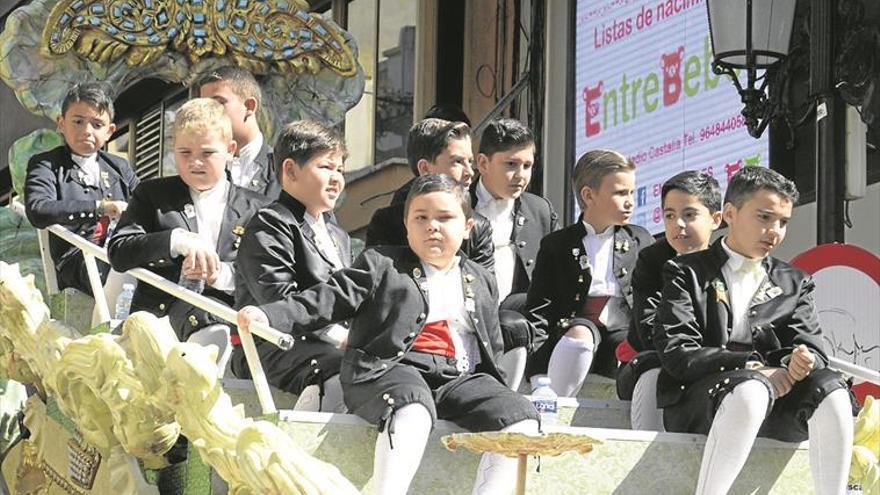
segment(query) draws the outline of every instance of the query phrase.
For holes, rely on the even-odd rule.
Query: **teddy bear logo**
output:
[[[661,55],[661,66],[664,80],[663,87],[663,98],[664,106],[670,106],[676,103],[679,99],[682,90],[681,71],[681,67],[684,51],[684,46],[679,46],[676,51],[665,53]]]
[[[603,81],[599,81],[594,87],[585,87],[583,91],[583,98],[585,105],[585,132],[587,137],[601,133],[601,126],[598,120],[598,116],[600,111],[599,99],[602,95]]]

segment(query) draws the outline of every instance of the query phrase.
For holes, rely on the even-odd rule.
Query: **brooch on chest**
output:
[[[233,243],[235,248],[238,249],[241,241],[241,237],[245,234],[245,229],[242,225],[238,225],[233,228],[232,232],[235,237]]]
[[[724,283],[720,278],[717,278],[712,281],[711,285],[715,292],[716,302],[722,302],[729,305],[729,299],[728,301],[727,291],[726,287]]]

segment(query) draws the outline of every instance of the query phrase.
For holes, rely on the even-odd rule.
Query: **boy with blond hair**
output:
[[[581,217],[577,223],[548,235],[542,241],[527,299],[527,308],[546,324],[547,340],[530,359],[527,375],[548,374],[552,388],[561,396],[576,396],[589,370],[612,378],[618,365],[613,351],[625,337],[629,326],[632,301],[631,278],[639,251],[655,240],[643,227],[627,224],[634,208],[635,166],[632,160],[617,152],[608,150],[594,150],[584,154],[578,161],[573,174],[572,184],[582,211]]]
[[[220,104],[211,99],[199,98],[185,103],[178,112],[173,127],[173,147],[179,175],[159,178],[142,183],[132,197],[109,246],[108,253],[112,265],[118,272],[138,267],[147,269],[173,282],[183,279],[204,281],[204,295],[233,306],[234,272],[233,264],[246,223],[265,202],[265,196],[232,184],[228,177],[226,167],[236,149],[230,121]],[[179,338],[184,341],[196,332],[210,326],[202,336],[215,335],[208,340],[221,346],[221,357],[227,355],[229,328],[225,325],[211,325],[218,322],[212,315],[149,285],[140,284],[135,293],[131,311],[146,310],[158,316],[168,315]]]

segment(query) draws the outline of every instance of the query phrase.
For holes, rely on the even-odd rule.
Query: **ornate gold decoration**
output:
[[[552,433],[540,435],[528,435],[521,433],[497,432],[462,433],[453,434],[442,437],[443,444],[450,452],[462,447],[476,453],[492,453],[499,454],[509,457],[517,457],[524,455],[556,456],[566,452],[573,451],[583,454],[587,454],[593,450],[594,446],[602,443],[601,441],[585,435],[579,435],[564,433]]]
[[[111,466],[116,459],[124,469],[121,451],[143,459],[146,467],[161,467],[163,456],[182,431],[203,457],[229,484],[231,494],[354,494],[359,493],[336,467],[311,457],[295,445],[284,432],[271,423],[244,418],[242,406],[234,407],[218,380],[217,347],[179,342],[166,318],[159,319],[147,312],[136,312],[124,321],[122,336],[103,334],[77,337],[72,330],[48,318],[49,312],[33,282],[33,274],[22,278],[17,266],[0,261],[0,376],[12,368],[33,370],[34,382],[44,394],[55,398],[61,411],[72,420],[86,445],[77,443],[68,454],[72,479],[81,486],[91,485],[103,456]],[[49,466],[40,464],[40,473],[70,493],[83,493]],[[36,475],[32,465],[25,463],[17,472],[30,480],[29,485],[39,486],[46,481]],[[36,437],[40,437],[39,426],[32,427],[27,413],[25,421]]]
[[[86,444],[75,438],[70,438],[67,445],[68,449],[69,475],[73,483],[90,491],[94,483],[97,472],[101,462],[101,454],[93,446]]]
[[[357,61],[336,26],[309,12],[309,4],[303,0],[61,0],[54,6],[42,34],[43,52],[48,55],[61,55],[73,49],[82,56],[95,62],[110,63],[124,57],[128,66],[147,66],[170,48],[184,54],[194,63],[208,55],[229,56],[238,64],[256,73],[266,73],[274,68],[280,72],[317,73],[323,66],[344,77],[357,74]]]

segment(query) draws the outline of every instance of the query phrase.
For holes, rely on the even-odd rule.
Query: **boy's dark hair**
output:
[[[515,119],[507,118],[498,118],[488,123],[481,137],[479,149],[479,153],[490,156],[495,153],[536,144],[534,136],[530,128],[523,123]]]
[[[669,179],[663,184],[661,192],[661,205],[665,205],[665,200],[667,193],[673,190],[678,190],[690,195],[697,197],[700,202],[713,214],[721,210],[721,196],[720,187],[716,179],[705,172],[693,170],[688,170],[675,175]]]
[[[436,174],[432,173],[420,176],[413,180],[412,185],[406,198],[404,209],[404,218],[407,218],[410,205],[414,198],[423,195],[434,192],[448,192],[454,195],[461,207],[466,219],[472,218],[472,211],[469,193],[465,190],[463,186],[452,178],[444,174]]]
[[[630,158],[616,151],[599,149],[586,152],[578,161],[572,175],[572,187],[581,209],[585,208],[581,194],[582,188],[587,187],[594,189],[599,187],[603,178],[611,173],[631,171],[635,170],[635,164]]]
[[[285,159],[292,159],[299,167],[303,167],[308,161],[318,154],[330,151],[340,152],[343,156],[343,161],[347,158],[348,152],[344,139],[334,127],[327,126],[317,122],[304,120],[298,120],[285,125],[279,135],[273,151],[277,177],[281,181],[284,173],[282,165]]]
[[[469,126],[471,125],[471,121],[461,108],[451,103],[437,103],[430,108],[425,114],[424,118],[437,118],[453,122],[463,122]]]
[[[765,189],[775,193],[790,201],[793,205],[797,204],[799,193],[796,186],[793,182],[777,172],[768,168],[753,166],[749,166],[742,169],[732,176],[729,182],[725,196],[724,203],[731,203],[739,210],[758,190]]]
[[[100,112],[105,112],[109,115],[109,120],[112,124],[115,116],[115,112],[112,98],[110,96],[110,91],[108,86],[102,83],[93,82],[87,83],[79,83],[72,86],[65,97],[62,103],[62,116],[65,116],[67,111],[72,104],[79,102],[85,103],[95,108]]]
[[[200,90],[203,85],[222,81],[229,84],[230,89],[238,96],[243,99],[250,98],[255,98],[259,108],[262,98],[262,93],[259,84],[251,72],[240,67],[232,66],[225,66],[205,73],[200,77],[195,86],[196,90]]]
[[[409,130],[407,142],[407,158],[414,176],[419,176],[418,162],[423,159],[432,162],[445,150],[450,141],[470,137],[470,127],[462,122],[453,122],[436,118],[427,118],[415,123]]]

